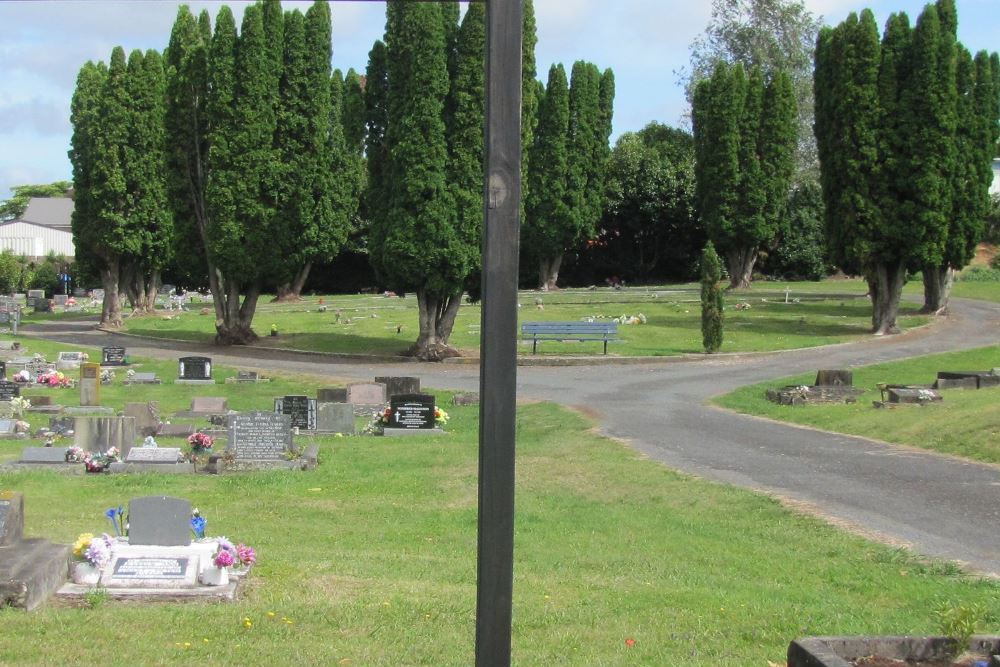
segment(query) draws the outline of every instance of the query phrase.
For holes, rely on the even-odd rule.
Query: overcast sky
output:
[[[0,23],[4,28],[0,49],[0,199],[10,196],[10,186],[71,179],[70,165],[66,155],[70,136],[69,107],[76,75],[85,60],[107,60],[113,47],[164,49],[180,2],[151,1],[49,1],[15,2],[0,0]],[[676,125],[682,120],[687,106],[675,72],[688,65],[688,46],[704,29],[711,13],[709,0],[535,0],[539,42],[536,50],[539,76],[543,81],[553,61],[569,65],[582,58],[613,70],[617,79],[613,138],[653,121]],[[332,8],[334,26],[333,63],[335,68],[364,70],[372,43],[383,35],[384,5],[378,2],[334,2]],[[972,51],[1000,49],[1000,0],[957,0],[960,40]],[[877,0],[866,4],[857,0],[804,0],[808,9],[831,25],[842,20],[849,12],[871,7],[881,26],[892,11],[906,11],[914,20],[925,3],[921,0]],[[189,2],[195,13],[206,7],[214,18],[221,2]],[[245,2],[228,2],[240,18]],[[305,9],[309,3],[285,2],[282,6]]]

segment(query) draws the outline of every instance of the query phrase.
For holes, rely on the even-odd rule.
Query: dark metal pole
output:
[[[485,222],[483,235],[480,406],[477,610],[476,631],[476,667],[506,667],[510,666],[513,572],[515,426],[516,404],[517,283],[518,271],[521,147],[520,143],[522,16],[522,0],[487,0]]]

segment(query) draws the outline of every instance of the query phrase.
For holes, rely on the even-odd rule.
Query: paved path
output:
[[[518,398],[543,399],[586,409],[601,421],[603,433],[626,440],[649,457],[681,471],[774,494],[800,508],[890,543],[907,545],[922,554],[961,561],[974,570],[1000,576],[1000,468],[917,450],[751,418],[706,406],[707,398],[747,384],[820,368],[841,368],[945,351],[1000,344],[1000,304],[955,299],[952,316],[931,328],[889,338],[873,338],[862,342],[775,354],[619,366],[523,367],[518,370]],[[332,382],[392,374],[420,375],[427,387],[478,390],[478,366],[446,364],[378,364],[339,361],[319,356],[246,348],[223,349],[118,336],[94,331],[89,324],[52,323],[31,328],[48,338],[89,345],[122,344],[133,354],[172,359],[187,351],[206,352],[218,363],[245,368],[323,375]],[[1000,429],[1000,406],[995,414]]]

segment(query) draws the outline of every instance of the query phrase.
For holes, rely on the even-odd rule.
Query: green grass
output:
[[[941,391],[944,401],[923,406],[902,405],[889,409],[873,409],[872,402],[881,398],[876,384],[932,384],[938,370],[988,370],[1000,366],[1000,345],[973,350],[921,357],[853,369],[854,385],[866,391],[855,404],[780,406],[765,399],[765,389],[789,385],[812,384],[816,373],[793,376],[744,387],[715,400],[718,405],[741,412],[804,425],[929,449],[991,463],[1000,463],[1000,387],[974,391],[954,389]]]
[[[794,283],[789,303],[785,303],[784,283],[763,283],[751,290],[727,294],[726,329],[722,352],[744,352],[789,349],[850,341],[869,334],[871,314],[863,283],[842,281],[826,283]],[[258,345],[332,352],[395,355],[406,349],[417,335],[416,299],[411,296],[402,299],[367,295],[322,296],[325,312],[320,312],[320,297],[311,297],[294,304],[274,304],[262,299],[255,318],[255,328],[262,337]],[[519,321],[576,321],[585,318],[607,319],[643,313],[647,324],[619,326],[620,342],[610,344],[610,354],[625,356],[665,356],[702,352],[698,286],[684,285],[659,288],[631,288],[627,290],[563,290],[553,293],[521,292]],[[126,331],[137,334],[209,342],[214,338],[214,312],[194,306],[192,311],[126,320]],[[466,304],[461,308],[450,343],[469,354],[477,354],[480,334],[481,306]],[[601,342],[545,342],[539,344],[540,355],[572,354],[599,355],[603,351]],[[906,329],[926,323],[929,319],[917,314],[918,305],[904,304],[899,324]],[[519,354],[530,355],[531,344],[521,344]],[[279,337],[267,336],[273,323],[278,326]],[[748,309],[736,310],[737,303],[748,304]]]
[[[452,407],[448,434],[419,440],[357,437],[319,439],[322,465],[314,471],[214,476],[70,476],[44,471],[0,472],[0,487],[25,492],[27,534],[69,543],[81,532],[105,529],[104,509],[141,495],[164,494],[189,498],[208,519],[208,532],[253,544],[260,556],[244,598],[232,605],[210,603],[127,605],[106,601],[92,609],[49,605],[31,614],[0,610],[0,664],[190,665],[226,662],[280,665],[424,665],[465,667],[473,662],[476,546],[477,407]],[[803,635],[936,632],[935,608],[980,602],[987,606],[985,631],[1000,629],[1000,583],[964,577],[953,564],[920,562],[904,551],[882,547],[788,510],[766,496],[678,475],[615,442],[595,435],[584,417],[549,404],[519,406],[513,655],[517,665],[698,667],[712,664],[761,665],[783,663],[788,641]],[[106,405],[121,400],[158,399],[167,410],[188,406],[191,395],[226,395],[233,406],[265,408],[289,386],[311,395],[322,380],[304,377],[256,387],[243,385],[140,387],[121,395],[104,393]],[[27,444],[0,442],[7,453]],[[447,404],[447,393],[437,392],[439,404]],[[173,377],[169,363],[160,376]]]

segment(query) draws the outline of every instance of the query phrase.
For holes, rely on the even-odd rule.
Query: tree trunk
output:
[[[925,301],[920,313],[939,315],[946,314],[951,290],[954,280],[954,270],[946,264],[942,266],[932,266],[924,267],[923,272],[924,293]]]
[[[419,332],[417,341],[407,350],[406,354],[424,361],[440,361],[446,358],[461,356],[459,352],[448,344],[448,343],[461,302],[462,292],[442,299],[423,290],[416,291],[419,311]]]
[[[105,262],[100,272],[102,284],[104,291],[104,296],[100,326],[108,328],[119,328],[123,324],[119,291],[119,264],[117,259]]]
[[[240,286],[232,282],[227,289],[223,311],[224,315],[222,319],[216,319],[216,326],[217,334],[215,340],[216,345],[245,345],[253,343],[259,338],[252,329],[252,323],[259,294],[259,286],[253,285],[247,288],[242,304],[240,304]]]
[[[905,278],[905,263],[898,261],[890,264],[879,264],[875,265],[870,283],[872,292],[873,320],[873,334],[882,335],[899,333],[896,321],[898,315],[901,293]]]
[[[729,289],[749,289],[751,285],[752,272],[757,258],[757,251],[755,247],[743,247],[731,250],[725,253],[727,269],[730,277]]]
[[[543,291],[552,291],[558,289],[557,282],[563,256],[563,254],[559,253],[553,257],[541,259],[539,263],[539,289]]]
[[[153,315],[156,311],[156,300],[161,284],[161,273],[159,269],[154,269],[146,285],[146,312]]]
[[[292,282],[279,285],[276,290],[276,296],[273,302],[277,302],[300,301],[302,290],[311,270],[312,262],[307,262],[297,273]]]

